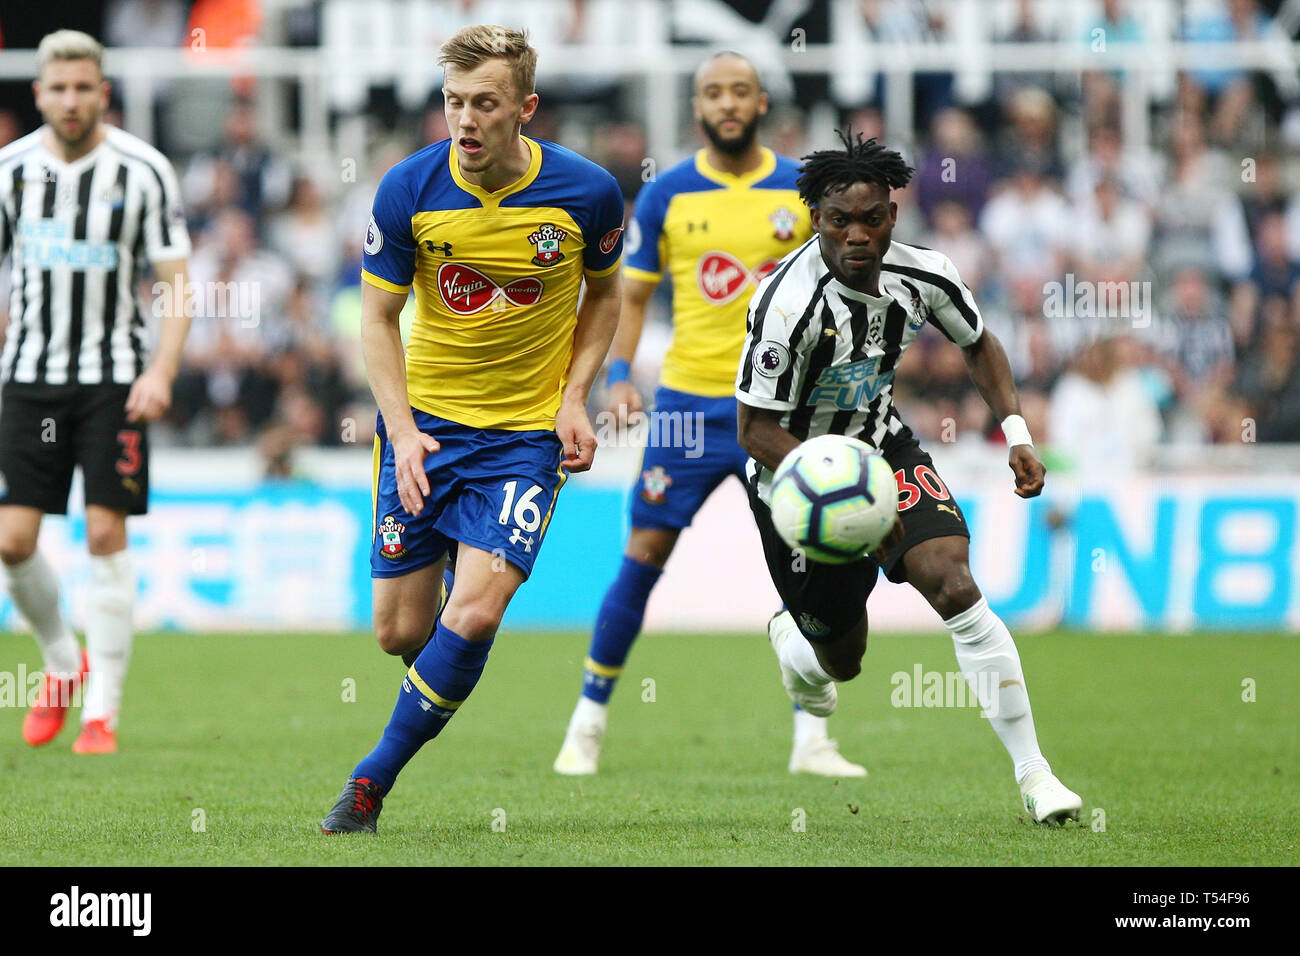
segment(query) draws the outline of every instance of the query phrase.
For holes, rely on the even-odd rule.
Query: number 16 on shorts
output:
[[[521,483],[517,479],[505,482],[502,489],[504,497],[498,519],[499,525],[514,525],[508,541],[512,544],[522,547],[525,553],[531,553],[534,545],[534,535],[541,531],[545,520],[542,512],[535,499],[546,490],[534,483],[521,495],[517,494]]]

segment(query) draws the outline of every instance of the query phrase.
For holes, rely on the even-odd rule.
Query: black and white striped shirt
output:
[[[144,141],[110,125],[105,140],[85,156],[66,164],[43,145],[43,127],[0,150],[0,259],[11,252],[10,318],[0,362],[0,382],[52,384],[130,384],[144,370],[149,346],[146,325],[136,296],[145,263],[188,258],[190,245],[176,177],[168,159]]]
[[[784,411],[780,425],[801,440],[827,433],[851,435],[875,447],[904,427],[892,400],[893,375],[901,356],[927,321],[936,326],[951,342],[968,347],[981,337],[984,324],[976,303],[947,255],[893,240],[882,261],[878,297],[851,289],[832,277],[821,256],[817,235],[787,256],[758,287],[750,303],[745,346],[738,372],[736,398],[753,407]],[[760,497],[766,501],[770,472],[750,460],[750,477],[758,476]]]

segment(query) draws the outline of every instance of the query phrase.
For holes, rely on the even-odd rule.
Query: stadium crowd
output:
[[[987,102],[959,105],[951,74],[916,75],[917,129],[894,130],[883,127],[884,78],[863,103],[836,106],[842,119],[900,149],[918,171],[912,185],[900,192],[895,237],[949,254],[1010,354],[1031,432],[1054,453],[1049,468],[1103,460],[1111,473],[1143,467],[1157,443],[1300,442],[1300,199],[1291,187],[1300,138],[1296,67],[1267,73],[1206,67],[1178,74],[1175,92],[1151,113],[1152,149],[1140,152],[1123,138],[1120,77],[1102,70],[1080,75],[998,73]],[[205,148],[187,152],[169,142],[164,123],[157,142],[179,170],[195,249],[190,273],[200,289],[227,282],[251,293],[212,311],[200,295],[170,418],[156,443],[199,446],[261,443],[273,462],[290,446],[368,442],[375,418],[359,348],[361,242],[373,189],[392,162],[447,133],[436,91],[422,115],[388,110],[390,125],[373,130],[376,146],[356,181],[325,181],[293,166],[259,131],[248,81],[231,84],[229,115]],[[924,442],[999,442],[998,428],[971,385],[960,353],[929,328],[897,372],[899,409]],[[630,211],[646,168],[647,140],[642,123],[612,95],[593,124],[562,124],[565,96],[548,97],[544,68],[539,79],[544,105],[527,134],[563,142],[609,168],[622,187]],[[112,45],[181,43],[197,17],[220,15],[216,0],[119,0],[108,4],[103,36]],[[1280,4],[1249,0],[1191,0],[1181,6],[1180,35],[1187,40],[1288,39],[1274,15]],[[881,38],[943,39],[945,3],[922,0],[864,0],[858,5],[869,31]],[[828,87],[802,83],[767,119],[763,141],[792,157],[826,141],[828,131],[806,129],[806,116]],[[1114,44],[1144,42],[1134,0],[1098,0],[1096,22],[1078,42],[1103,29]],[[661,295],[651,312],[660,334],[646,334],[633,374],[647,395],[653,386],[671,304]],[[1055,39],[1042,0],[1020,0],[1010,40]],[[312,3],[276,7],[310,43]],[[0,113],[0,145],[24,133],[14,116]],[[653,157],[663,169],[679,156]]]

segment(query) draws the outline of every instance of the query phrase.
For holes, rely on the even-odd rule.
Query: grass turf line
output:
[[[765,637],[648,635],[638,642],[612,702],[601,772],[594,778],[562,778],[550,770],[580,685],[587,635],[505,633],[499,638],[480,687],[440,738],[418,753],[385,803],[378,838],[324,838],[317,827],[354,763],[373,745],[390,713],[403,670],[365,635],[143,635],[137,639],[123,713],[119,755],[81,758],[71,754],[77,714],[54,743],[35,751],[20,741],[21,708],[0,706],[0,865],[317,865],[348,864],[1127,865],[1294,864],[1299,859],[1294,807],[1300,804],[1296,641],[1284,635],[1103,636],[1058,632],[1018,637],[1043,752],[1066,784],[1084,796],[1084,826],[1050,830],[1027,823],[1004,750],[975,709],[891,707],[892,673],[956,669],[949,637],[872,636],[862,676],[843,687],[830,730],[846,756],[869,766],[867,780],[835,781],[787,774],[792,717]],[[0,637],[0,670],[40,666],[29,636]],[[1245,678],[1256,680],[1256,702],[1241,700]]]

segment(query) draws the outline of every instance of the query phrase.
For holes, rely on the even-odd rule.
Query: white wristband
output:
[[[1013,414],[1006,417],[1001,423],[1001,427],[1009,448],[1018,445],[1029,445],[1033,444],[1028,428],[1022,416]]]

